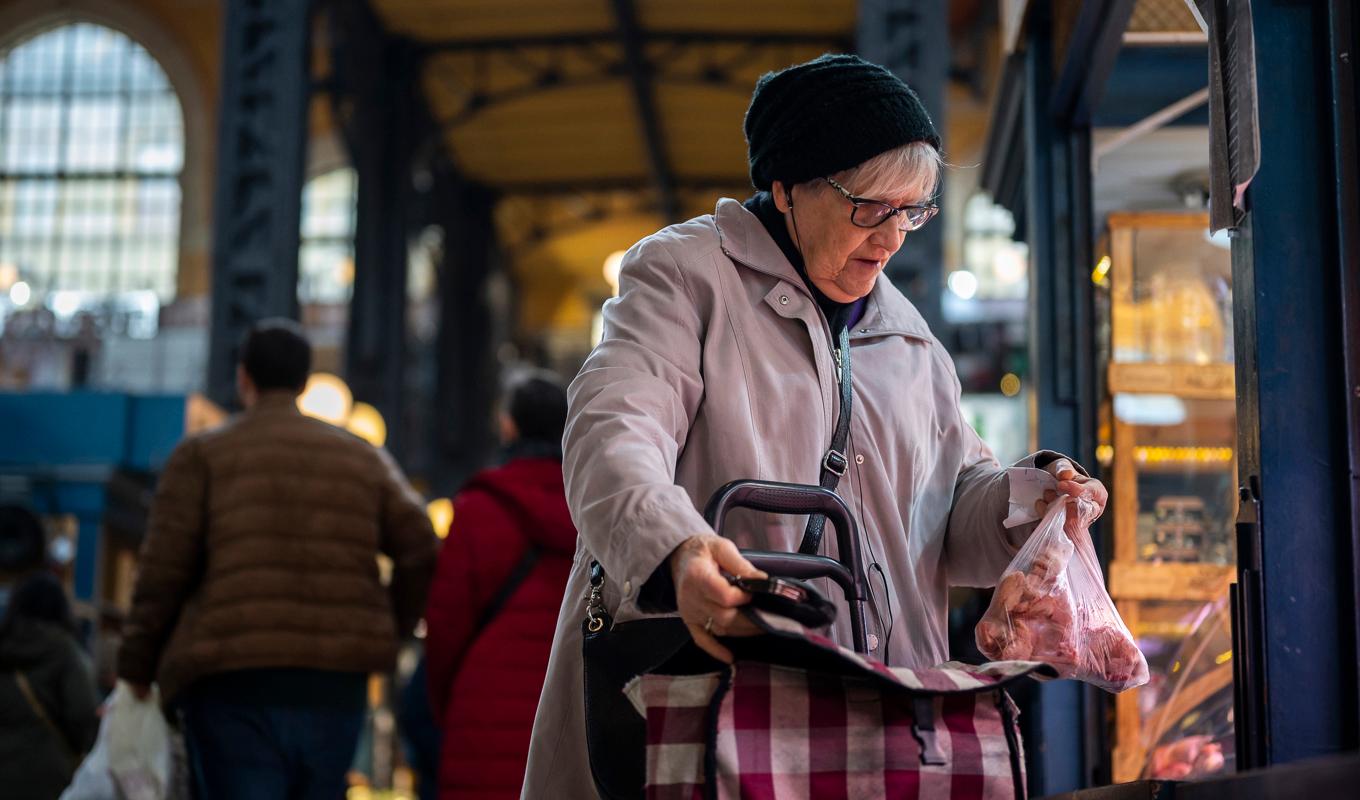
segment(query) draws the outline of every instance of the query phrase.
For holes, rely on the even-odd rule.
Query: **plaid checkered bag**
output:
[[[752,610],[748,613],[769,635],[743,642],[732,639],[738,661],[725,672],[681,676],[645,674],[630,682],[624,692],[646,722],[646,796],[654,800],[802,798],[1023,798],[1025,781],[1017,711],[1003,687],[1034,673],[1052,677],[1053,669],[1033,662],[996,662],[976,667],[952,662],[928,669],[891,668],[837,644],[788,619]]]

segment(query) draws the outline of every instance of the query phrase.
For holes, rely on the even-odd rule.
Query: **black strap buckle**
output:
[[[822,463],[822,468],[827,471],[832,473],[839,477],[843,477],[848,469],[848,460],[845,454],[833,448],[827,451]]]

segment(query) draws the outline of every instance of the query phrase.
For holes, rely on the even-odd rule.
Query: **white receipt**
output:
[[[1035,509],[1035,504],[1044,497],[1044,493],[1048,490],[1057,491],[1058,479],[1048,471],[1036,468],[1016,467],[1008,467],[1007,472],[1009,483],[1009,512],[1003,527],[1011,528],[1038,520],[1040,516]]]

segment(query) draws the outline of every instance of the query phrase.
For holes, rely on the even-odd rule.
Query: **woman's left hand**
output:
[[[1060,458],[1043,468],[1058,479],[1058,489],[1045,492],[1044,498],[1036,502],[1036,512],[1043,516],[1051,503],[1058,499],[1060,495],[1065,497],[1074,506],[1077,499],[1084,499],[1096,506],[1096,512],[1091,518],[1090,522],[1102,515],[1108,500],[1108,491],[1100,480],[1081,475],[1067,458]],[[1069,522],[1075,523],[1077,515],[1071,515]]]

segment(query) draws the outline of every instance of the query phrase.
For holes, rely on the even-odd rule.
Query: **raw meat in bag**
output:
[[[976,643],[984,655],[995,660],[1033,660],[1046,662],[1057,668],[1060,676],[1081,680],[1116,693],[1146,683],[1149,677],[1147,664],[1109,596],[1088,530],[1100,513],[1096,505],[1084,499],[1053,503],[1033,534],[1016,555],[998,582],[991,604],[975,630]]]

